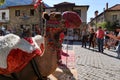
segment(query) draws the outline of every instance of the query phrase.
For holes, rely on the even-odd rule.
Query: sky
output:
[[[106,8],[106,3],[108,3],[108,8],[109,8],[117,4],[120,4],[120,0],[42,0],[50,6],[53,7],[54,4],[57,4],[63,2],[68,2],[75,3],[75,5],[89,5],[89,7],[87,13],[87,22],[91,21],[90,20],[90,18],[94,18],[94,16],[95,18],[94,13],[97,9],[100,15],[101,12],[103,12],[103,9]]]

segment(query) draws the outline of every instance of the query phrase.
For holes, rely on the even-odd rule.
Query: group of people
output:
[[[116,49],[118,56],[119,59],[120,57],[120,28],[119,28],[115,30],[117,31],[115,32],[118,32],[117,36],[115,36],[111,34],[106,34],[106,36],[107,36],[117,41],[118,41]]]
[[[114,47],[116,50],[118,54],[119,59],[120,57],[120,29],[118,28],[117,27],[116,31],[118,34],[117,35],[112,31],[107,31],[106,29],[102,29],[102,27],[98,27],[97,31],[95,32],[93,28],[90,29],[89,33],[88,35],[86,30],[82,30],[82,40],[81,38],[82,42],[82,47],[85,47],[86,49],[86,45],[88,41],[89,43],[89,48],[93,47],[94,49],[97,45],[98,49],[98,52],[104,53],[104,48],[106,48],[110,49],[110,47]]]
[[[0,36],[2,36],[6,35],[10,33],[12,33],[11,29],[2,27],[0,29]]]

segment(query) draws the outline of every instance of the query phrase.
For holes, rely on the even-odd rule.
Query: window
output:
[[[81,18],[81,10],[73,10],[77,13],[78,13]]]
[[[20,16],[20,10],[15,10],[15,16]]]
[[[101,22],[105,21],[104,20],[103,16],[101,19]]]
[[[20,28],[23,29],[24,28],[23,25],[20,25]]]
[[[31,9],[30,12],[30,16],[34,16],[34,9]]]
[[[112,20],[115,21],[117,20],[117,15],[113,15],[113,16]]]
[[[5,19],[6,13],[4,12],[2,12],[2,19]]]

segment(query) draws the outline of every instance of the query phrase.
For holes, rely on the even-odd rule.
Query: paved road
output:
[[[73,43],[75,44],[70,46],[73,48],[73,49],[75,53],[76,61],[76,65],[78,77],[78,80],[120,80],[120,59],[116,58],[117,56],[116,52],[115,52],[112,50],[104,50],[104,53],[100,53],[96,51],[96,48],[93,52],[93,50],[81,47],[80,43],[76,42],[77,43]]]

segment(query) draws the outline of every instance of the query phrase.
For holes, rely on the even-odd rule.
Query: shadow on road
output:
[[[103,54],[113,58],[119,59],[120,61],[120,58],[114,56],[106,53],[101,53]]]
[[[105,55],[110,57],[115,58],[120,60],[120,58],[117,57],[104,52],[102,53],[97,51],[97,50],[86,48],[86,49],[97,52]],[[112,51],[110,52],[115,52],[115,51],[110,50]],[[118,53],[116,53],[116,54],[117,54]]]
[[[120,58],[117,57],[104,52],[104,53],[99,52],[95,49],[93,49],[82,47],[83,48],[90,50],[94,52],[97,52],[105,55],[110,57],[115,58],[120,60]],[[109,51],[113,52],[117,54],[116,51],[110,50]],[[79,43],[79,45],[80,45],[80,44]]]

